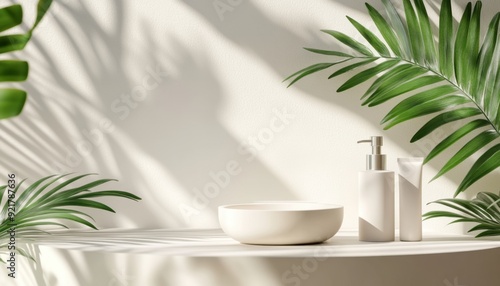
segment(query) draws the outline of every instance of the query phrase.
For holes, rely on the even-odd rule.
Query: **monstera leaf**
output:
[[[349,73],[354,74],[338,88],[337,92],[343,92],[372,79],[371,84],[362,97],[364,106],[371,107],[390,102],[395,105],[383,118],[381,123],[387,129],[406,121],[419,117],[434,114],[434,116],[416,132],[410,142],[416,142],[440,127],[451,122],[461,123],[460,127],[436,145],[425,158],[426,163],[451,146],[461,142],[464,146],[449,159],[434,178],[442,176],[467,159],[476,154],[478,158],[458,186],[455,196],[467,189],[474,183],[500,166],[500,42],[499,33],[500,13],[496,14],[491,21],[483,39],[480,32],[482,2],[468,3],[458,24],[455,27],[450,0],[443,0],[439,17],[439,37],[434,37],[426,9],[422,0],[403,0],[404,8],[404,17],[400,15],[389,0],[382,0],[385,10],[385,16],[370,5],[366,4],[369,13],[378,30],[376,34],[348,16],[348,19],[370,46],[364,44],[347,35],[335,30],[322,30],[327,34],[346,46],[351,52],[305,48],[311,52],[328,56],[338,59],[330,62],[314,64],[291,75],[285,80],[291,80],[290,85],[311,74],[325,69],[339,67],[328,78],[335,78],[342,74]],[[464,139],[469,133],[473,139]]]
[[[24,48],[31,38],[33,32],[40,22],[53,1],[51,0],[38,0],[37,16],[35,22],[30,30],[24,34],[12,34],[0,36],[0,54],[12,52],[24,49]],[[0,88],[0,119],[16,116],[21,113],[26,100],[27,95],[24,90],[13,88]],[[18,82],[25,81],[28,76],[29,67],[28,62],[20,60],[0,60],[0,82]],[[0,9],[0,33],[17,26],[21,24],[23,20],[23,11],[21,5],[13,5]]]

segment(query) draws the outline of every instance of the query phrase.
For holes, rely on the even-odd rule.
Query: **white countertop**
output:
[[[500,247],[500,238],[476,239],[471,236],[459,235],[449,235],[424,233],[424,241],[416,242],[403,242],[399,241],[378,243],[358,241],[357,232],[353,231],[340,231],[332,238],[324,243],[311,245],[275,246],[243,245],[230,238],[219,229],[169,229],[147,230],[134,229],[130,230],[111,229],[98,231],[90,230],[72,230],[56,231],[51,235],[38,235],[32,237],[36,245],[73,250],[90,251],[103,251],[125,253],[152,253],[166,255],[178,255],[194,257],[332,257],[358,257],[401,256],[461,252],[482,250]]]

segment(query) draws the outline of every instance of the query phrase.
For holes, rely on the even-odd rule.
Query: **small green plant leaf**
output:
[[[475,204],[468,200],[455,198],[451,199],[442,199],[437,201],[441,204],[453,208],[461,212],[473,217],[484,221],[491,222],[491,217],[487,211],[483,208]]]
[[[74,215],[70,213],[52,213],[54,214],[39,215],[30,219],[29,221],[31,222],[56,219],[63,219],[73,221],[82,224],[91,228],[97,230],[97,227],[88,221],[78,216]]]
[[[18,35],[12,35],[0,36],[0,54],[24,49],[24,48],[29,40],[29,36],[22,34],[21,35],[17,34]]]
[[[1,202],[2,204],[3,196],[4,194],[7,189],[7,185],[3,185],[5,186],[0,186],[0,206],[2,205]]]
[[[489,192],[481,192],[477,194],[476,198],[473,199],[473,203],[474,203],[486,209],[486,210],[494,219],[499,225],[500,223],[500,208],[498,204],[498,200],[500,197],[497,195],[493,193]]]
[[[425,69],[408,64],[402,64],[394,67],[385,73],[379,76],[368,89],[365,93],[361,98],[362,99],[370,95],[370,96],[379,94],[387,92],[397,87],[393,82],[398,82],[402,83],[412,79],[421,75],[427,72]]]
[[[448,78],[452,78],[454,72],[453,65],[453,59],[454,44],[452,40],[452,35],[454,34],[453,27],[453,20],[451,4],[451,0],[443,0],[440,11],[439,24],[439,61],[440,71]]]
[[[481,192],[472,200],[467,200],[454,198],[450,199],[443,199],[432,202],[433,203],[442,205],[459,212],[439,211],[434,211],[428,212],[423,215],[424,219],[444,217],[455,218],[451,223],[467,222],[477,224],[473,227],[468,232],[481,231],[476,237],[495,235],[495,231],[500,230],[500,212],[497,210],[492,210],[488,208],[492,200],[499,197],[493,193]]]
[[[16,116],[22,112],[27,96],[26,92],[22,90],[10,88],[8,89],[0,89],[0,119],[3,119],[11,117]]]
[[[471,12],[472,7],[471,3],[468,3],[464,12],[461,20],[459,25],[454,47],[454,66],[456,81],[461,87],[464,87],[463,80],[467,71],[468,67],[468,56],[466,48],[468,39],[467,39],[470,22]]]
[[[38,26],[45,15],[48,11],[53,1],[51,0],[40,0],[38,1],[37,10],[37,14],[35,22],[33,26],[30,31],[30,33],[32,33],[34,29]]]
[[[378,105],[387,101],[388,100],[400,95],[404,94],[408,92],[416,90],[426,85],[431,85],[444,80],[441,77],[433,75],[428,75],[409,80],[410,81],[403,82],[396,87],[391,90],[384,93],[379,93],[375,92],[366,100],[361,105],[367,105],[371,107]]]
[[[42,215],[61,214],[71,214],[84,216],[89,218],[94,221],[95,221],[91,216],[83,212],[74,209],[62,208],[56,208],[45,206],[46,207],[36,209],[32,209],[28,210],[24,209],[20,214],[16,215],[16,224],[18,228],[27,224],[34,220],[37,220],[38,216]]]
[[[407,28],[401,17],[390,0],[382,0],[390,22],[393,29],[399,40],[400,45],[405,59],[410,59],[411,52],[410,41]]]
[[[80,175],[67,180],[51,190],[45,193],[42,197],[38,199],[38,201],[40,204],[44,204],[45,202],[50,201],[52,196],[58,192],[60,190],[74,182],[83,178],[92,175],[96,175],[94,174],[83,174],[85,175]]]
[[[330,79],[332,78],[340,75],[353,70],[357,68],[368,64],[373,62],[377,60],[377,58],[369,58],[369,59],[358,62],[344,67],[338,70],[329,76],[328,79]]]
[[[361,34],[372,46],[381,56],[387,57],[391,56],[389,51],[383,42],[374,34],[358,22],[350,17],[347,17],[348,19],[353,25]]]
[[[494,229],[490,230],[484,231],[475,236],[477,237],[475,238],[486,237],[495,236],[499,236],[500,234],[500,229]]]
[[[383,124],[397,117],[397,116],[406,112],[410,109],[415,107],[419,110],[418,106],[427,102],[438,99],[446,95],[457,92],[456,88],[448,85],[444,85],[435,88],[418,93],[407,98],[403,100],[399,103],[382,119],[381,124]]]
[[[22,23],[23,15],[23,13],[21,5],[16,4],[18,5],[14,5],[6,7],[0,9],[0,32],[2,32],[9,29],[14,27]]]
[[[353,58],[354,56],[341,52],[328,50],[324,50],[311,48],[303,48],[306,50],[315,53],[325,55],[336,56],[340,57]]]
[[[414,106],[401,113],[396,115],[391,119],[389,120],[384,128],[384,130],[390,129],[396,125],[409,120],[437,112],[467,103],[469,102],[464,96],[455,96],[449,96],[442,98],[440,98],[423,103],[418,106]]]
[[[413,6],[409,0],[404,0],[403,3],[408,27],[408,31],[411,46],[411,50],[414,61],[424,66],[424,55],[422,47],[423,40],[418,21],[417,17],[414,10]]]
[[[497,13],[492,20],[490,24],[487,32],[483,44],[479,53],[477,66],[478,68],[477,79],[478,84],[472,94],[476,100],[481,95],[489,96],[488,92],[485,93],[485,88],[486,80],[491,71],[493,73],[492,66],[493,62],[492,60],[496,45],[497,45],[497,36],[499,29],[500,17],[500,13]]]
[[[27,195],[29,198],[26,204],[27,208],[29,208],[29,205],[37,198],[38,198],[41,193],[51,185],[58,181],[60,179],[64,177],[70,175],[68,174],[62,174],[64,175],[59,175],[55,177],[53,177],[53,179],[48,182],[43,186],[37,190],[35,192],[35,189],[29,192],[31,193]],[[48,176],[47,179],[53,176]]]
[[[376,66],[373,67],[359,73],[352,77],[339,87],[337,91],[339,92],[347,90],[366,81],[380,73],[392,67],[398,63],[400,61],[394,60],[389,60],[381,63]]]
[[[429,134],[438,128],[446,124],[459,120],[464,119],[482,114],[479,109],[471,107],[464,107],[462,108],[456,109],[442,113],[433,118],[429,121],[422,127],[420,128],[412,138],[410,142],[412,143],[417,141],[421,139]]]
[[[466,124],[454,132],[444,139],[434,147],[424,159],[424,164],[428,162],[436,156],[452,145],[460,139],[471,132],[479,128],[489,125],[489,122],[483,119],[477,119]]]
[[[498,134],[495,132],[490,130],[486,130],[481,133],[475,137],[466,144],[446,163],[432,180],[434,180],[443,175],[471,156],[485,146],[497,138],[498,138]]]
[[[0,61],[0,82],[15,81],[23,81],[27,79],[28,73],[28,64],[26,61],[8,60]]]
[[[468,63],[467,64],[467,70],[468,74],[464,78],[464,82],[463,84],[465,88],[469,93],[474,90],[476,90],[479,82],[477,75],[478,73],[478,67],[476,63],[478,56],[480,32],[480,23],[481,9],[482,5],[480,1],[476,2],[472,15],[467,37],[467,44],[465,50],[466,50]]]
[[[11,204],[12,200],[11,199],[7,199],[3,206],[2,210],[0,214],[0,222],[2,219],[6,219],[8,208]],[[15,195],[25,180],[21,180],[15,187],[14,189],[10,189],[9,187],[9,192],[12,191]]]
[[[291,75],[284,80],[285,81],[291,78],[295,77],[290,83],[288,86],[289,87],[296,82],[302,78],[313,73],[326,69],[336,64],[343,62],[347,60],[343,60],[338,62],[332,63],[321,63],[312,65],[301,70]]]
[[[107,179],[101,179],[82,184],[76,187],[70,187],[71,184],[75,184],[92,174],[85,174],[68,178],[65,181],[58,183],[58,180],[68,175],[55,176],[55,175],[45,177],[35,182],[22,191],[23,180],[19,182],[14,190],[17,194],[18,200],[16,204],[15,226],[17,235],[24,236],[36,232],[44,231],[39,227],[50,226],[57,226],[67,228],[66,224],[59,220],[69,220],[94,229],[98,228],[90,221],[95,221],[92,217],[86,213],[75,208],[90,208],[112,212],[116,212],[108,205],[94,200],[95,198],[118,197],[138,201],[142,198],[128,192],[113,190],[98,191],[94,192],[93,189],[102,185],[117,180]],[[11,227],[12,223],[9,218],[5,216],[9,202],[4,202],[0,222],[0,240],[5,238],[6,231]],[[1,186],[0,192],[5,192],[7,186]]]
[[[463,215],[458,214],[453,212],[445,211],[430,211],[425,214],[424,215],[424,220],[441,217],[450,217],[463,218]]]
[[[49,207],[54,208],[65,206],[72,206],[85,207],[99,209],[115,213],[113,209],[106,205],[102,203],[95,201],[82,199],[78,199],[70,198],[71,199],[64,200],[56,203],[50,204],[49,203]]]
[[[427,67],[428,66],[434,67],[436,64],[436,50],[435,46],[431,27],[428,15],[424,4],[422,0],[415,0],[415,7],[417,12],[419,25],[424,46],[424,56]]]
[[[53,175],[45,177],[41,179],[40,179],[31,185],[20,195],[16,201],[16,208],[19,209],[24,205],[24,203],[35,190],[44,182],[50,178],[54,177],[56,175]]]
[[[79,195],[74,197],[79,199],[84,198],[88,198],[101,197],[112,196],[125,198],[137,201],[141,200],[141,198],[131,193],[122,191],[114,190],[107,190],[109,191],[105,191],[93,192]]]
[[[38,0],[37,16],[35,22],[31,28],[24,34],[4,35],[0,36],[0,54],[10,52],[21,50],[24,48],[31,38],[33,31],[40,22],[50,6],[52,0]],[[1,94],[0,99],[0,120],[19,115],[23,108],[26,98],[26,92],[20,90],[10,89],[0,89]],[[28,75],[28,63],[23,61],[5,60],[0,61],[0,82],[11,81],[16,82],[26,80]],[[0,32],[4,31],[22,24],[23,13],[21,5],[13,5],[0,9]]]
[[[366,56],[373,56],[373,53],[364,45],[350,37],[340,32],[332,30],[321,30],[321,31],[330,35],[334,37],[341,42],[356,51]]]
[[[381,34],[393,52],[397,56],[402,56],[402,54],[396,34],[383,17],[377,10],[367,3],[365,3],[366,6],[372,19],[376,25]]]
[[[492,147],[482,155],[479,158],[474,164],[464,178],[460,184],[454,195],[456,196],[478,180],[494,170],[500,166],[500,144],[499,144]]]

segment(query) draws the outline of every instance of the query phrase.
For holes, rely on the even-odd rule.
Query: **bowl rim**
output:
[[[270,201],[268,202],[256,202],[248,203],[230,204],[222,205],[218,207],[219,211],[222,210],[240,211],[263,212],[299,212],[319,211],[328,210],[343,209],[345,206],[338,204],[325,203],[304,201],[276,201],[274,202]],[[317,208],[305,209],[298,208],[282,209],[269,209],[261,208],[263,209],[255,208],[241,208],[239,207],[252,206],[280,205],[313,205]]]

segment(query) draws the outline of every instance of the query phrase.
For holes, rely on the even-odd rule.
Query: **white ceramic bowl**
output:
[[[303,244],[320,243],[334,236],[341,226],[343,219],[343,206],[318,203],[288,202],[278,203],[257,203],[243,204],[220,206],[218,210],[219,220],[221,227],[225,233],[234,239],[242,243],[251,244],[280,245]]]

